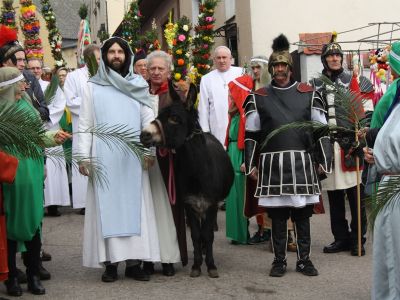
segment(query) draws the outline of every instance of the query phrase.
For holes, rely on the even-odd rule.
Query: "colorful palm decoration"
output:
[[[1,9],[1,14],[0,21],[2,24],[7,26],[13,29],[18,29],[16,25],[15,16],[15,10],[13,6],[13,0],[3,0],[3,5]]]
[[[34,58],[43,59],[44,52],[42,46],[42,42],[39,36],[40,26],[39,20],[36,16],[36,6],[32,4],[32,0],[20,0],[21,8],[21,14],[20,18],[21,24],[21,28],[23,32],[25,38],[24,45],[26,57],[27,59]]]

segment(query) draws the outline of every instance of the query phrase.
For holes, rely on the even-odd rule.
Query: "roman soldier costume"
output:
[[[244,104],[246,116],[245,157],[246,175],[252,174],[256,167],[258,171],[258,181],[255,196],[259,198],[259,205],[267,207],[267,212],[272,221],[272,238],[275,257],[271,271],[269,276],[278,277],[283,276],[286,270],[287,220],[290,216],[296,225],[298,252],[296,270],[308,276],[314,276],[318,274],[310,259],[310,249],[311,243],[309,219],[313,211],[313,204],[318,203],[320,190],[316,165],[325,172],[329,173],[331,168],[331,146],[329,137],[325,136],[316,138],[311,130],[305,129],[288,129],[276,134],[265,144],[264,139],[274,130],[282,126],[295,122],[301,122],[314,120],[326,124],[324,103],[319,93],[314,90],[311,86],[291,80],[284,87],[280,86],[274,80],[267,87],[258,90],[248,96]],[[269,71],[274,79],[276,65],[285,65],[288,77],[291,73],[293,64],[289,51],[289,43],[284,35],[280,35],[274,41],[268,67]],[[254,161],[254,154],[258,146],[260,157],[258,161]]]

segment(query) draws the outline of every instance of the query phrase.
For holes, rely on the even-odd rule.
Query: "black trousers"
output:
[[[335,240],[347,241],[356,244],[358,239],[358,227],[357,204],[357,186],[343,190],[328,191],[328,195],[330,208],[330,212],[331,230]],[[361,208],[361,223],[362,243],[364,244],[366,240],[365,236],[367,227],[367,221],[365,205],[365,200],[363,196],[363,186],[361,186],[361,200],[360,204]],[[350,231],[347,219],[346,220],[345,199],[346,194],[349,202],[350,210],[351,214]]]
[[[304,219],[312,217],[314,205],[308,205],[306,206],[301,208],[283,207],[271,208],[267,208],[267,210],[268,216],[272,219],[282,219],[289,220],[289,216],[293,222]]]
[[[26,267],[27,276],[39,276],[40,260],[41,241],[40,237],[39,228],[31,241],[25,241],[25,246],[27,250],[24,256],[23,262]],[[16,257],[17,249],[17,241],[12,240],[8,239],[7,241],[8,249],[8,257],[9,277],[17,277]]]

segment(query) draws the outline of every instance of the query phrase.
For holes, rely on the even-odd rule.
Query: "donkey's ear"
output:
[[[197,100],[198,92],[197,87],[192,83],[191,82],[187,93],[186,100],[186,108],[189,110],[193,109],[193,108],[195,105]]]
[[[174,85],[172,80],[168,80],[169,92],[170,95],[173,102],[178,102],[182,101],[180,100],[181,98],[177,91],[176,92],[176,87]]]

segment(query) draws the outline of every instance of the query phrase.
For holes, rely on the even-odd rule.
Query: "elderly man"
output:
[[[30,71],[25,69],[26,65],[26,58],[24,50],[17,40],[17,36],[15,31],[5,26],[0,25],[0,35],[7,37],[0,46],[0,67],[16,67],[22,72],[24,77],[28,84],[26,91],[30,97],[33,105],[39,112],[41,117],[43,121],[49,121],[49,111],[45,102],[44,96],[41,88],[39,83],[35,77]]]
[[[340,139],[340,142],[334,142],[333,146],[334,150],[334,165],[332,174],[329,174],[326,179],[322,181],[322,188],[327,191],[329,201],[331,229],[335,241],[323,248],[323,253],[334,253],[350,250],[350,254],[354,256],[358,256],[358,233],[357,210],[357,179],[355,158],[348,154],[354,140],[353,136],[350,132],[350,135]],[[324,45],[322,51],[321,60],[324,67],[322,73],[332,81],[347,89],[351,89],[355,82],[359,87],[364,99],[371,98],[373,94],[373,87],[371,83],[366,77],[362,76],[358,78],[358,74],[350,73],[343,68],[343,52],[339,44],[333,40],[328,44]],[[329,108],[327,116],[330,124],[345,127],[352,126],[345,120],[341,111],[334,94],[322,83],[317,79],[312,81],[319,92],[320,91]],[[361,198],[361,230],[362,236],[361,255],[365,255],[365,251],[364,247],[367,224],[365,204],[365,200]],[[345,199],[347,195],[351,214],[350,228],[346,218]],[[365,111],[373,111],[372,101],[363,101]]]
[[[79,127],[79,119],[81,104],[83,96],[87,89],[87,82],[89,78],[89,73],[87,65],[68,74],[65,81],[64,90],[66,97],[66,105],[70,112],[71,112],[73,132],[77,132]],[[76,168],[72,168],[72,204],[73,208],[80,209],[80,213],[84,215],[85,209],[85,203],[87,188],[87,180],[84,176],[80,175]],[[84,51],[84,56],[85,62],[88,62],[91,56],[94,55],[99,63],[100,57],[100,47],[94,44],[91,44],[86,47]],[[77,155],[77,147],[79,140],[79,136],[74,136],[72,144],[72,153]]]
[[[134,72],[137,74],[142,75],[145,80],[148,80],[149,78],[147,68],[146,52],[142,49],[140,49],[135,53],[134,60],[133,65],[134,63]]]
[[[143,168],[139,159],[135,155],[109,148],[105,142],[88,134],[83,134],[79,137],[78,152],[85,157],[96,157],[107,171],[108,186],[103,187],[91,181],[88,188],[84,230],[83,257],[84,266],[96,268],[105,265],[106,269],[102,276],[102,282],[112,282],[118,279],[117,270],[118,262],[126,261],[125,276],[136,280],[147,281],[151,278],[140,267],[141,260],[150,261],[160,261],[159,245],[153,203],[148,174]],[[90,79],[82,100],[79,123],[79,132],[83,132],[89,128],[101,124],[114,125],[123,124],[126,130],[139,131],[151,122],[154,118],[148,91],[148,85],[142,77],[134,74],[132,64],[133,54],[127,42],[120,38],[114,37],[105,41],[102,47],[100,65],[97,74]],[[86,176],[90,175],[90,161],[80,161],[79,171]]]
[[[186,227],[183,207],[178,200],[175,205],[170,205],[169,198],[167,191],[170,166],[168,156],[161,156],[158,149],[155,165],[149,170],[153,196],[157,201],[154,203],[160,242],[161,260],[164,275],[171,276],[175,274],[173,263],[182,262],[183,265],[187,265]],[[149,84],[154,113],[156,117],[159,111],[171,104],[172,100],[169,93],[169,79],[171,71],[171,57],[163,51],[158,50],[151,53],[147,58],[147,64],[149,76]],[[149,264],[145,264],[145,269],[152,273],[153,266]],[[184,101],[184,95],[180,90],[176,90],[182,95],[182,101]]]
[[[35,77],[38,81],[40,85],[43,92],[43,94],[49,84],[49,81],[46,81],[42,79],[43,71],[43,62],[40,60],[36,58],[32,59],[29,59],[27,63],[27,69],[31,71],[33,73]]]
[[[213,60],[216,69],[202,77],[200,85],[200,99],[198,107],[200,126],[204,132],[211,132],[224,146],[228,123],[228,111],[229,107],[228,94],[228,83],[242,74],[242,68],[231,66],[232,55],[230,49],[225,46],[220,46],[215,49]]]

